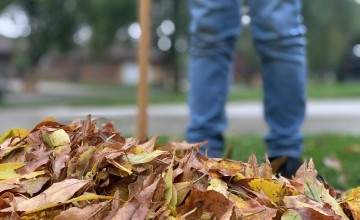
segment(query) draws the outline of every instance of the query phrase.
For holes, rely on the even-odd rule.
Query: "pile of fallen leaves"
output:
[[[302,166],[293,179],[274,176],[268,162],[258,165],[255,157],[251,156],[247,163],[222,159],[214,159],[203,156],[197,150],[203,143],[192,144],[184,143],[171,143],[161,146],[155,146],[156,136],[143,144],[132,138],[125,138],[109,123],[98,129],[95,121],[89,115],[84,121],[77,120],[67,126],[52,120],[42,121],[31,132],[24,129],[12,129],[0,138],[0,219],[82,219],[247,219],[327,219],[331,220],[344,219],[360,219],[360,187],[342,195],[334,190],[328,185],[320,182],[316,179],[317,174],[312,161]]]

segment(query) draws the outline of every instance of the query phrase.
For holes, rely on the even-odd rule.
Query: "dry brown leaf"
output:
[[[133,197],[118,210],[116,214],[113,218],[115,220],[119,220],[144,219],[149,209],[151,200],[156,189],[159,181],[159,179],[155,180],[150,186],[146,187]]]
[[[50,150],[46,150],[45,148],[41,148],[38,150],[34,151],[27,154],[26,159],[26,164],[24,167],[17,169],[17,171],[16,172],[22,175],[30,173],[36,171],[39,167],[48,163],[49,161],[49,157],[52,153],[52,151]]]
[[[1,180],[0,181],[0,193],[4,191],[10,190],[16,188],[20,187],[20,182],[18,178],[11,178],[13,179]]]
[[[55,183],[46,190],[40,194],[27,200],[17,204],[16,211],[31,211],[40,207],[58,203],[63,202],[69,199],[78,191],[89,183],[87,180],[68,179],[58,183]]]
[[[102,219],[102,218],[105,214],[106,209],[105,209],[109,204],[109,202],[101,202],[103,203],[88,205],[84,208],[80,208],[74,207],[68,209],[60,213],[59,215],[55,216],[54,220],[95,220]]]
[[[195,188],[192,188],[189,197],[185,200],[185,204],[179,207],[178,207],[177,211],[180,216],[186,216],[190,219],[203,219],[206,215],[208,219],[230,219],[232,213],[228,213],[228,211],[233,209],[235,205],[233,202],[228,199],[222,194],[218,192],[213,190],[205,191],[201,191]],[[196,210],[193,212],[191,211]]]
[[[0,163],[25,163],[24,167],[12,171],[19,177],[0,181],[0,219],[16,219],[20,217],[32,219],[70,219],[159,219],[230,219],[269,220],[274,218],[283,220],[294,219],[347,219],[345,213],[351,218],[358,219],[360,195],[357,190],[342,198],[339,206],[339,194],[327,184],[316,181],[317,172],[312,160],[302,166],[293,179],[273,176],[269,161],[259,165],[255,156],[251,155],[247,163],[217,158],[209,158],[196,151],[205,143],[172,143],[161,146],[155,146],[157,135],[141,145],[135,138],[124,138],[114,128],[113,124],[107,123],[101,128],[96,127],[96,120],[88,116],[84,121],[77,120],[68,125],[64,125],[52,120],[46,120],[40,123],[27,135],[20,137],[12,136],[4,139],[0,147]],[[338,161],[326,158],[325,163],[339,170]],[[99,202],[104,199],[114,199],[107,206]],[[56,134],[50,141],[50,135]],[[42,134],[49,134],[47,139]]]

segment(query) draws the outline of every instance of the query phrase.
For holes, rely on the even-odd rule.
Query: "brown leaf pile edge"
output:
[[[58,220],[93,219],[214,219],[283,219],[327,219],[331,220],[350,219],[360,219],[360,186],[342,195],[337,193],[327,184],[321,183],[316,179],[317,173],[312,160],[303,164],[292,179],[272,175],[271,165],[267,162],[259,165],[255,156],[251,156],[247,163],[233,160],[208,158],[197,151],[205,143],[170,143],[156,147],[156,136],[143,144],[133,138],[124,138],[110,122],[99,128],[96,124],[96,120],[89,115],[83,121],[77,120],[67,125],[61,124],[51,119],[40,122],[33,130],[19,129],[12,129],[0,138],[0,219],[54,219]]]

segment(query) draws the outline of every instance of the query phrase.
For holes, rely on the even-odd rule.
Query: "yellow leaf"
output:
[[[129,168],[120,164],[114,160],[110,158],[109,157],[108,162],[112,164],[119,169],[126,172],[129,176],[130,175],[133,173],[131,170],[131,164],[126,164],[129,166],[130,166]],[[89,172],[92,173],[96,173],[96,169],[95,172],[93,169]],[[98,164],[96,164],[93,168],[98,166]],[[90,173],[88,176],[92,177],[91,176]]]
[[[11,178],[20,177],[20,175],[15,172],[15,169],[17,169],[26,165],[23,163],[3,163],[1,164],[0,165],[0,180],[11,179]]]
[[[36,171],[22,176],[20,177],[26,179],[31,179],[40,175],[42,175],[46,173],[43,171]]]
[[[140,147],[136,147],[133,149],[133,153],[136,155],[140,154],[145,152],[145,149]]]
[[[89,193],[85,192],[84,194],[78,197],[65,201],[64,204],[66,204],[76,202],[82,201],[95,200],[108,200],[113,199],[113,196],[110,196],[98,195],[94,193]]]
[[[0,138],[0,144],[4,142],[6,140],[13,137],[20,137],[18,138],[23,139],[29,132],[29,130],[27,129],[18,128],[14,128],[12,129],[11,129],[4,133]]]
[[[233,194],[230,194],[230,199],[234,202],[237,207],[241,209],[249,207],[249,203],[245,201],[241,198]]]
[[[245,179],[246,177],[241,173],[237,173],[235,177],[234,176],[234,180],[235,182],[241,180],[241,179]]]
[[[224,160],[220,161],[220,166],[221,168],[232,169],[241,170],[244,166],[239,162],[232,161],[228,160]]]
[[[251,180],[248,184],[251,189],[258,192],[263,191],[266,196],[269,197],[270,200],[274,202],[279,202],[281,198],[281,194],[282,195],[286,193],[292,195],[297,195],[298,193],[297,191],[291,188],[288,188],[282,184],[276,181],[266,179],[258,178],[254,178],[256,179]]]
[[[360,187],[357,187],[344,194],[344,195],[341,199],[340,203],[343,204],[345,204],[345,206],[352,214],[354,219],[360,219]]]
[[[345,193],[343,197],[341,198],[341,202],[339,203],[342,203],[351,201],[358,202],[360,203],[360,187],[356,187],[358,188],[355,188]]]

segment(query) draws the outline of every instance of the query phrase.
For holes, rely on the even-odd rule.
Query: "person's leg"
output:
[[[295,158],[300,158],[302,153],[303,143],[303,136],[301,133],[301,126],[303,122],[305,114],[306,98],[306,88],[307,68],[305,42],[304,34],[305,29],[302,23],[301,8],[301,0],[249,0],[250,7],[251,25],[254,41],[261,58],[264,95],[265,118],[270,129],[265,138],[268,148],[268,157],[273,158],[283,156]]]
[[[209,148],[208,157],[222,157],[222,153],[224,146],[224,142],[222,134],[226,127],[225,103],[227,99],[231,75],[230,77],[232,58],[236,40],[240,30],[239,23],[239,5],[237,0],[228,0],[224,1],[214,0],[189,0],[189,7],[192,18],[190,26],[190,47],[189,51],[190,55],[188,76],[190,85],[188,97],[188,102],[190,110],[190,121],[186,133],[188,142],[208,141],[208,144],[200,149],[202,153],[205,153],[205,149]]]

